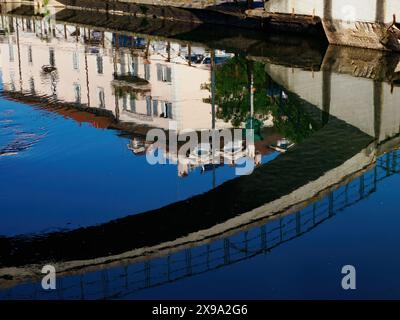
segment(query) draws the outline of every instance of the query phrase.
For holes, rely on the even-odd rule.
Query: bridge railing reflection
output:
[[[102,299],[123,298],[141,290],[177,281],[181,279],[215,270],[237,262],[246,260],[261,254],[265,254],[284,243],[297,238],[304,234],[309,232],[322,223],[351,206],[361,201],[377,190],[377,183],[391,176],[400,172],[399,151],[395,150],[378,158],[375,166],[344,185],[334,188],[324,197],[310,204],[303,209],[291,214],[279,217],[265,224],[210,243],[178,252],[173,254],[139,263],[129,264],[79,275],[60,277],[57,281],[57,290],[51,291],[45,291],[41,289],[40,283],[30,283],[21,285],[0,293],[0,299]]]

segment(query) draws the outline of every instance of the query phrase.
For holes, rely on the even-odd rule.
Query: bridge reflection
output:
[[[262,254],[267,254],[284,243],[302,236],[351,206],[365,199],[375,192],[380,182],[389,177],[400,172],[399,150],[395,150],[380,157],[372,167],[338,187],[333,188],[322,197],[313,200],[304,208],[287,215],[282,215],[274,217],[245,230],[209,243],[198,246],[194,245],[184,250],[157,258],[150,258],[142,257],[144,261],[132,263],[128,260],[123,260],[116,262],[117,266],[100,265],[96,266],[97,271],[62,277],[58,279],[57,291],[43,291],[39,282],[25,284],[0,292],[0,298],[7,299],[59,299],[101,299],[120,298],[141,290],[173,282],[188,277],[204,273],[255,257]]]

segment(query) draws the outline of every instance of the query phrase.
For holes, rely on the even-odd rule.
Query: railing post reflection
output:
[[[296,215],[296,235],[299,235],[301,231],[301,219],[300,212],[297,212]]]
[[[171,279],[170,274],[171,276],[171,257],[172,256],[168,255],[167,260],[167,278],[169,282]]]
[[[206,251],[207,249],[206,261],[207,269],[211,268],[210,267],[210,246],[208,243],[207,247]]]
[[[397,163],[397,152],[394,152],[392,156],[392,173],[396,173]]]
[[[191,258],[191,251],[192,250],[188,249],[185,251],[186,265],[186,273],[187,275],[191,275],[192,273],[192,268],[191,263],[192,265]]]
[[[390,174],[390,155],[388,154],[385,155],[386,161],[386,167],[385,165],[386,173],[387,178]]]
[[[317,205],[315,202],[313,205],[313,227],[315,224],[316,220],[317,216],[316,218],[317,209]]]
[[[128,268],[128,264],[125,264],[124,267],[124,271],[125,285],[125,289],[128,289],[129,285],[129,277]]]
[[[63,300],[63,278],[59,278],[58,280],[57,287],[56,291],[57,291],[58,298],[59,300]]]
[[[230,262],[230,240],[228,239],[224,239],[224,264],[229,264]]]
[[[365,194],[365,181],[364,176],[363,174],[360,178],[360,185],[359,189],[360,195],[360,199],[363,199]]]
[[[109,295],[108,291],[108,276],[107,269],[102,269],[101,273],[103,289],[103,296],[105,300]]]
[[[248,231],[245,231],[244,234],[244,247],[245,255],[247,258],[248,254]]]
[[[84,284],[84,278],[83,273],[80,277],[80,292],[81,290],[80,294],[81,300],[84,300],[85,299]]]
[[[329,197],[328,213],[329,217],[333,216],[333,205],[334,197],[333,192],[334,191],[330,192]]]
[[[261,248],[264,253],[267,251],[267,238],[266,227],[264,224],[263,227],[262,225],[260,229],[261,237]]]
[[[151,283],[151,267],[150,262],[145,262],[144,268],[145,276],[145,288],[150,287]]]

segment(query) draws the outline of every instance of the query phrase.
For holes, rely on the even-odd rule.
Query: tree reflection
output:
[[[226,63],[216,66],[216,79],[215,90],[216,104],[218,105],[217,114],[218,118],[230,123],[235,127],[248,127],[248,122],[255,123],[259,128],[267,120],[272,118],[274,126],[280,134],[294,142],[298,143],[308,136],[321,125],[316,121],[305,111],[304,102],[295,95],[287,91],[272,80],[265,70],[265,65],[261,63],[250,61],[240,55],[236,55]],[[254,104],[254,115],[251,114],[250,105],[251,94],[253,94]],[[250,87],[250,79],[252,75],[253,81],[253,88]]]

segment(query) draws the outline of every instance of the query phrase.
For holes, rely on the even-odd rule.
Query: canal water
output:
[[[117,18],[92,19],[85,23],[84,13],[68,11],[46,20],[22,6],[1,17],[0,54],[0,299],[161,299],[165,298],[242,299],[315,299],[400,298],[399,258],[400,220],[397,205],[400,165],[399,153],[400,139],[400,56],[383,52],[328,46],[324,40],[260,34],[239,29],[211,34],[207,27],[177,24],[159,27],[143,20],[117,23]],[[241,147],[233,153],[222,147],[219,151],[225,161],[215,163],[203,143],[188,153],[188,162],[179,161],[166,142],[156,147],[147,134],[159,128],[167,136],[172,132],[213,132],[252,129],[255,149]],[[52,264],[57,270],[57,290],[43,290],[41,284],[41,267]],[[347,265],[355,266],[356,290],[344,290],[342,268]],[[244,158],[254,169],[247,175],[238,175]],[[148,157],[156,149],[165,163],[151,164]]]

